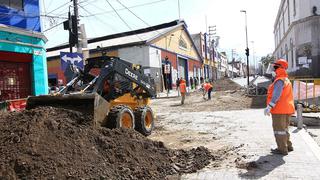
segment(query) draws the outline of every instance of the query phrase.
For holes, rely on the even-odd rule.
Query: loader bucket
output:
[[[27,98],[27,102],[26,109],[33,109],[37,107],[49,106],[54,107],[67,109],[81,112],[84,115],[88,118],[92,118],[94,126],[101,126],[105,124],[105,119],[109,112],[110,107],[110,103],[109,103],[102,97],[96,93],[90,94],[76,94],[54,95],[50,95],[30,96]]]

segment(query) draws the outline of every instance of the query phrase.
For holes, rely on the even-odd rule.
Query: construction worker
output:
[[[184,103],[185,98],[186,94],[186,81],[181,77],[180,83],[179,86],[180,91],[182,99],[181,100],[181,105],[185,104]]]
[[[278,154],[286,155],[293,150],[292,144],[290,140],[290,135],[288,131],[288,127],[290,122],[290,117],[295,111],[294,105],[292,85],[288,77],[286,70],[288,67],[287,61],[283,59],[279,59],[273,64],[274,72],[271,73],[274,79],[273,83],[269,86],[268,90],[267,101],[267,106],[264,112],[265,115],[272,116],[272,124],[276,142],[278,147],[275,149],[271,149],[271,153]]]
[[[213,87],[211,83],[207,80],[206,81],[203,86],[205,91],[208,95],[208,100],[212,99],[211,98],[211,94]]]

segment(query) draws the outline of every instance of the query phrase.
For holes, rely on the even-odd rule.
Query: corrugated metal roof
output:
[[[182,23],[179,24],[174,26],[161,29],[158,29],[151,31],[138,34],[131,35],[119,37],[117,37],[110,39],[99,41],[92,43],[88,43],[88,50],[95,49],[99,46],[102,48],[129,44],[133,45],[132,44],[140,42],[140,43],[144,43],[148,42],[169,32],[177,27],[182,25]],[[48,51],[47,53],[47,57],[59,56],[60,55],[60,51],[65,52],[69,51],[69,48],[64,48],[58,50],[52,51]]]

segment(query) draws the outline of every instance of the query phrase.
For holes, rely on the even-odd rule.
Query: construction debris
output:
[[[121,129],[95,128],[87,123],[90,122],[79,112],[57,108],[47,107],[38,108],[21,112],[5,113],[0,114],[0,179],[101,179],[163,179],[169,175],[195,172],[209,164],[213,157],[207,148],[202,147],[194,148],[190,150],[173,150],[166,148],[162,142],[150,140],[133,130]]]

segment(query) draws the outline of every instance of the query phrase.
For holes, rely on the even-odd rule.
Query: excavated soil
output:
[[[221,78],[223,79],[219,79],[213,82],[213,91],[219,91],[236,90],[240,90],[242,87],[238,84],[228,78]]]
[[[215,157],[209,152],[207,148],[201,147],[195,148],[188,150],[173,150],[166,148],[162,142],[150,140],[133,130],[97,128],[92,127],[87,119],[83,117],[81,113],[74,111],[49,107],[43,107],[35,109],[18,112],[0,114],[0,179],[114,179],[163,179],[170,175],[195,172],[209,164]]]

